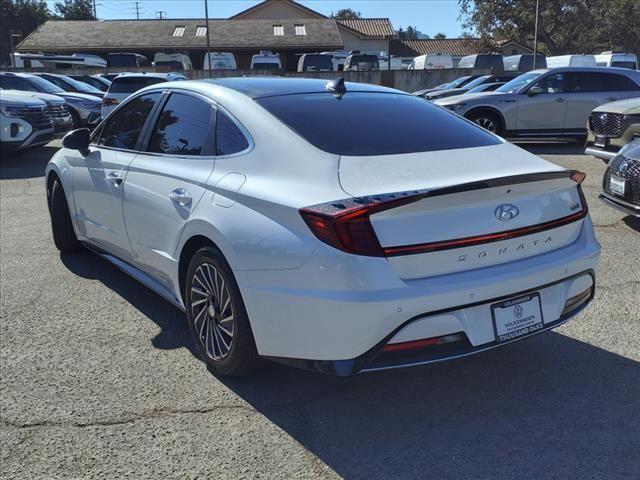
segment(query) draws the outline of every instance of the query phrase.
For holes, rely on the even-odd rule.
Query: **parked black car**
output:
[[[629,215],[640,217],[640,138],[626,145],[620,151],[610,162],[603,179],[603,191],[600,196],[601,200],[610,206],[619,210]]]

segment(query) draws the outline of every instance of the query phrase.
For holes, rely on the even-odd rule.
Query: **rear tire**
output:
[[[57,177],[53,182],[50,197],[50,212],[53,238],[56,246],[61,253],[71,253],[76,252],[80,249],[80,245],[75,234],[72,223],[69,209],[65,194],[60,181]]]
[[[479,111],[477,112],[472,112],[467,118],[481,127],[497,135],[502,135],[503,130],[502,123],[498,115],[492,112],[488,111]]]
[[[261,364],[242,297],[232,272],[220,251],[211,247],[206,247],[197,251],[192,258],[186,273],[184,298],[190,332],[200,356],[212,373],[223,376],[242,376],[256,370]]]

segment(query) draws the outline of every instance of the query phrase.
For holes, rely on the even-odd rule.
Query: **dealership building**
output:
[[[201,68],[208,47],[213,52],[221,51],[235,53],[239,69],[248,68],[252,56],[262,50],[270,50],[280,54],[284,70],[296,70],[299,54],[338,50],[352,51],[357,50],[370,53],[389,52],[393,55],[416,56],[425,53],[445,53],[458,57],[486,50],[486,45],[476,39],[414,40],[394,40],[394,27],[388,18],[333,19],[292,0],[266,0],[227,19],[176,19],[72,21],[47,21],[23,40],[15,50],[20,53],[41,53],[56,54],[89,53],[103,55],[118,52],[140,53],[152,59],[156,52],[184,52],[190,55],[195,68]],[[207,48],[207,36],[210,44]]]

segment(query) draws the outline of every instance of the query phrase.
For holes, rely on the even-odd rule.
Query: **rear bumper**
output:
[[[546,330],[568,320],[560,315],[567,300],[593,283],[591,272],[596,269],[600,247],[594,236],[590,219],[586,216],[578,239],[569,245],[547,253],[499,265],[415,280],[401,280],[386,259],[343,254],[322,244],[303,266],[295,270],[241,271],[235,272],[249,316],[259,354],[278,361],[341,375],[350,375],[364,369],[386,342],[408,341],[458,333],[463,333],[468,341],[466,355],[494,347],[496,339],[489,307],[494,301],[534,290],[548,289],[543,298],[543,316]],[[460,356],[459,350],[438,360]]]

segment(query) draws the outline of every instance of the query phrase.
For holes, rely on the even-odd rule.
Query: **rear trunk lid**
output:
[[[537,255],[560,248],[574,242],[578,237],[587,208],[576,184],[563,169],[508,144],[487,147],[447,151],[445,161],[441,152],[378,157],[342,157],[340,163],[340,179],[344,190],[355,197],[370,197],[385,194],[418,198],[412,202],[371,214],[370,221],[388,260],[401,278],[409,279],[434,276],[496,265]]]

